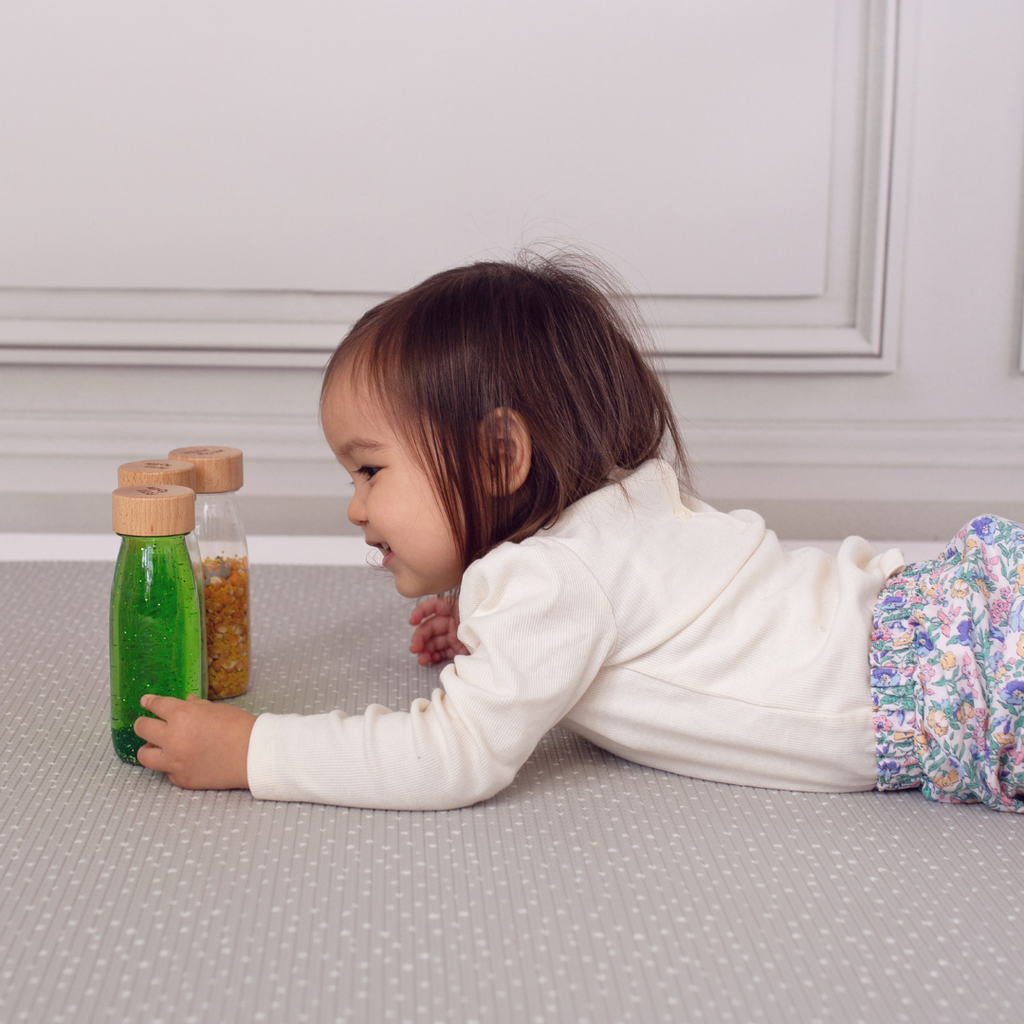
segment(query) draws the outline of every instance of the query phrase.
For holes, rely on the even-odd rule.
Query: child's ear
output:
[[[485,471],[492,494],[512,495],[526,482],[532,464],[532,442],[529,430],[520,414],[506,407],[500,407],[493,410],[480,424],[481,445],[485,455]]]

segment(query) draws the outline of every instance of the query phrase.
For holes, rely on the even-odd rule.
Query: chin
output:
[[[451,590],[456,584],[438,580],[433,581],[423,580],[408,580],[395,575],[393,581],[396,591],[403,597],[416,599],[428,597],[433,597]]]
[[[432,596],[435,592],[425,588],[424,584],[419,584],[407,581],[401,581],[396,576],[393,581],[396,591],[402,596],[408,598],[418,598],[428,596]]]

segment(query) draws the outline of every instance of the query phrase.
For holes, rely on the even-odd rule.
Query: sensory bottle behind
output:
[[[246,538],[237,507],[236,494],[243,482],[243,455],[239,449],[220,446],[175,448],[167,458],[192,462],[196,472],[196,534],[202,560],[206,625],[206,645],[209,699],[214,700],[234,697],[246,692],[250,676],[250,576]]]

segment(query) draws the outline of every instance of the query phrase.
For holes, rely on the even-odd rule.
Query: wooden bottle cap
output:
[[[194,463],[176,459],[146,460],[127,463],[118,467],[118,487],[144,486],[154,484],[168,484],[187,487],[196,491],[196,473]]]
[[[112,495],[112,520],[114,532],[121,535],[143,537],[174,536],[191,532],[195,525],[195,492],[189,488],[175,485],[153,485],[119,487]]]
[[[243,455],[241,450],[232,447],[199,446],[173,449],[167,458],[185,460],[194,464],[196,473],[196,493],[217,493],[237,490],[243,485]]]

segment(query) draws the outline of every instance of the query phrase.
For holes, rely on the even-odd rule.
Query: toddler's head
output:
[[[513,263],[483,262],[442,272],[371,309],[354,325],[328,364],[320,397],[325,430],[333,414],[358,405],[388,425],[429,484],[450,537],[459,572],[502,541],[520,541],[553,522],[567,506],[604,485],[615,469],[629,471],[661,453],[673,459],[684,484],[688,482],[685,457],[669,401],[658,379],[638,349],[639,319],[614,299],[605,272],[580,256],[530,257]]]

